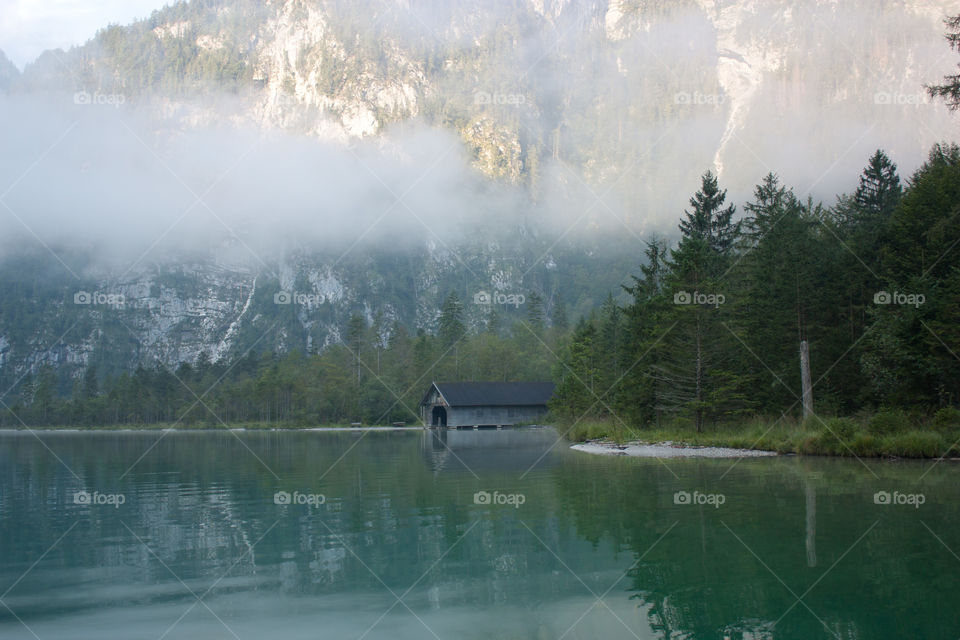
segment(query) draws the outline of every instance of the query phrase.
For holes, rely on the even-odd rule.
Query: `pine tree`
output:
[[[211,366],[211,359],[207,349],[201,349],[196,358],[195,367],[197,374],[197,381],[202,380],[203,376],[207,373]]]
[[[756,381],[753,398],[778,413],[795,404],[800,390],[799,350],[801,341],[820,335],[811,326],[828,294],[818,282],[824,247],[816,233],[819,224],[810,206],[804,206],[788,188],[780,184],[778,177],[771,173],[754,189],[754,200],[744,206],[749,215],[744,222],[748,244],[738,270],[739,285],[734,303],[739,339],[743,341],[747,375]],[[820,361],[824,355],[816,344],[812,354]]]
[[[540,295],[535,292],[531,292],[527,297],[525,302],[526,308],[526,320],[530,329],[539,335],[542,331],[544,325],[543,308],[543,301]]]
[[[960,74],[953,75],[948,75],[944,77],[944,84],[931,86],[927,87],[928,93],[933,97],[943,97],[951,110],[956,110],[960,109]],[[945,36],[950,46],[950,48],[960,52],[960,15],[946,18],[945,22],[948,30]]]
[[[359,387],[361,381],[361,349],[363,345],[367,327],[364,318],[358,314],[352,314],[349,320],[346,337],[347,337],[347,345],[354,358],[355,366],[356,382]]]
[[[665,298],[665,280],[668,271],[667,260],[668,247],[666,241],[656,238],[646,243],[645,263],[641,265],[641,277],[634,276],[632,285],[623,287],[633,301],[624,308],[625,349],[627,354],[627,367],[615,401],[618,413],[635,425],[644,426],[652,424],[659,426],[659,415],[656,400],[658,394],[656,377],[650,373],[658,363],[655,348],[669,327],[665,320],[668,310],[672,311]]]
[[[45,364],[40,369],[32,386],[31,403],[31,414],[39,424],[49,424],[54,410],[55,390],[56,382],[53,369],[49,364]]]
[[[486,314],[485,331],[490,334],[495,335],[499,335],[502,327],[502,322],[500,314],[496,306],[491,304]]]
[[[865,347],[861,359],[866,377],[879,397],[892,404],[939,406],[960,403],[960,362],[953,355],[960,340],[960,253],[956,250],[960,245],[960,147],[936,145],[925,164],[911,177],[908,188],[885,230],[880,251],[886,295],[914,296],[912,303],[887,299],[888,304],[870,305],[871,328],[864,339]]]
[[[567,309],[562,296],[558,291],[556,296],[551,314],[551,326],[557,331],[565,333],[569,326],[569,322]]]
[[[657,380],[657,409],[690,416],[697,431],[702,431],[707,418],[721,414],[721,406],[728,407],[731,400],[742,396],[733,390],[747,382],[729,367],[737,349],[723,320],[731,321],[730,314],[721,303],[726,297],[720,289],[720,279],[732,263],[733,253],[740,234],[740,223],[732,220],[735,209],[732,205],[724,208],[726,192],[720,190],[715,176],[709,170],[702,178],[701,188],[690,200],[693,211],[687,211],[679,226],[682,236],[677,248],[670,251],[668,286],[675,299],[673,308],[665,314],[664,320],[672,323],[662,342],[656,346],[656,363],[649,372]],[[710,304],[699,303],[695,296],[712,296]]]
[[[689,200],[693,211],[684,211],[685,217],[678,226],[685,241],[703,243],[706,252],[713,257],[718,258],[729,254],[739,234],[740,224],[732,221],[736,208],[732,205],[724,207],[726,199],[726,190],[720,190],[717,178],[710,170],[702,176],[701,189]],[[725,265],[720,261],[714,261],[714,264],[702,265],[708,268],[707,274],[715,276],[720,274]]]
[[[599,374],[596,344],[597,334],[594,318],[581,319],[574,331],[569,345],[557,366],[555,378],[558,380],[554,395],[550,403],[551,410],[560,416],[572,419],[581,419],[589,411],[594,412],[590,407],[596,408],[596,384]]]
[[[460,344],[466,335],[466,330],[463,320],[463,305],[456,293],[452,291],[444,301],[440,315],[438,335],[440,347],[446,354],[445,361],[452,356],[453,360],[452,375],[454,379],[460,379],[460,361],[459,356]]]
[[[902,191],[896,166],[883,151],[878,149],[870,159],[868,164],[860,178],[860,183],[854,195],[854,202],[861,220],[868,223],[876,223],[889,216],[900,199]]]
[[[371,335],[374,348],[376,352],[376,369],[378,376],[381,372],[381,355],[383,351],[387,347],[389,334],[386,328],[382,311],[379,310],[375,313],[373,325],[371,329]]]
[[[437,380],[436,375],[432,369],[435,359],[434,339],[422,329],[418,329],[417,333],[417,337],[413,344],[413,368],[415,377],[430,380]]]
[[[465,336],[466,330],[463,320],[463,305],[455,291],[451,292],[445,299],[441,309],[438,334],[441,344],[445,348],[451,347]]]
[[[609,293],[600,309],[597,339],[599,370],[599,389],[598,393],[606,406],[610,406],[614,403],[612,399],[618,395],[619,388],[625,366],[625,339],[623,327],[623,313],[613,297],[612,293]]]
[[[760,184],[755,187],[754,194],[754,202],[747,203],[744,207],[747,214],[742,224],[745,238],[754,246],[782,218],[788,205],[792,205],[796,197],[784,186],[780,184],[778,176],[771,172],[765,176]]]
[[[832,220],[826,228],[835,230],[827,240],[829,244],[836,245],[836,270],[843,277],[831,279],[820,293],[821,300],[831,291],[837,291],[837,307],[843,311],[838,318],[839,331],[834,332],[836,345],[832,350],[842,349],[835,357],[839,358],[843,351],[855,344],[870,323],[868,312],[873,303],[873,295],[883,289],[881,259],[881,241],[893,212],[902,197],[902,189],[895,165],[882,150],[877,150],[870,158],[860,177],[858,187],[852,196],[841,197],[834,208]],[[835,387],[847,398],[843,401],[850,407],[857,401],[850,392],[856,389],[866,389],[868,383],[862,379],[857,363],[861,358],[862,344],[856,344],[850,354],[841,361],[833,371],[838,383]],[[824,386],[831,385],[828,379]]]
[[[88,399],[96,397],[99,393],[99,384],[96,365],[91,363],[88,366],[85,371],[83,379],[82,394],[84,398]]]

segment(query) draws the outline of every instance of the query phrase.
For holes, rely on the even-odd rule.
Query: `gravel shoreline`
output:
[[[665,442],[653,444],[633,442],[621,446],[611,442],[594,441],[572,445],[571,449],[588,453],[602,455],[620,455],[634,457],[659,458],[728,458],[777,456],[777,452],[719,447],[698,447],[677,445],[671,442]]]

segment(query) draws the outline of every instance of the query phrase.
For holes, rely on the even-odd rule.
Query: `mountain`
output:
[[[157,363],[171,368],[203,358],[213,361],[245,355],[246,351],[312,352],[345,340],[350,315],[357,313],[389,339],[396,322],[413,329],[436,330],[443,298],[455,291],[463,303],[466,323],[474,330],[483,330],[492,320],[507,329],[514,320],[526,318],[526,302],[539,294],[548,319],[562,299],[573,315],[587,314],[632,271],[636,259],[628,242],[598,248],[551,246],[544,240],[528,239],[518,243],[460,246],[454,251],[439,246],[427,251],[359,252],[347,257],[313,253],[286,256],[283,260],[255,267],[220,263],[215,259],[174,261],[146,266],[121,275],[88,268],[91,258],[66,260],[71,276],[47,254],[34,252],[8,257],[0,265],[0,383],[10,388],[23,374],[49,364],[69,379],[94,363],[101,375],[117,374],[139,365],[150,367]]]
[[[868,125],[893,154],[917,162],[950,124],[943,110],[930,109],[922,87],[952,70],[941,24],[952,3],[945,0],[629,0],[523,0],[504,4],[441,0],[286,0],[273,2],[206,0],[178,3],[130,26],[110,26],[86,45],[63,52],[49,52],[25,69],[23,87],[123,94],[130,103],[146,102],[191,127],[221,121],[228,116],[264,129],[283,129],[339,142],[379,135],[413,119],[455,131],[471,152],[477,169],[489,177],[525,185],[537,195],[557,163],[574,169],[592,185],[616,185],[631,209],[678,201],[654,185],[617,182],[624,172],[657,181],[667,175],[693,185],[702,168],[715,163],[734,188],[748,189],[771,166],[790,182],[805,186],[851,145]],[[240,102],[228,115],[217,94],[234,95]],[[807,148],[801,167],[790,151],[797,143]]]
[[[7,58],[4,52],[0,49],[0,92],[6,91],[13,82],[18,79],[20,73],[16,66]]]
[[[107,26],[82,47],[44,53],[21,74],[0,55],[0,89],[25,124],[36,108],[73,109],[64,118],[67,142],[92,121],[108,120],[121,136],[129,132],[152,151],[112,161],[133,172],[168,148],[215,129],[307,140],[337,150],[351,171],[336,174],[328,162],[311,175],[278,152],[269,162],[282,170],[258,185],[255,171],[233,186],[238,207],[255,191],[267,194],[255,232],[234,224],[202,255],[172,252],[118,267],[96,263],[99,247],[69,236],[69,216],[46,224],[62,236],[48,237],[40,221],[60,201],[46,199],[47,168],[58,161],[42,142],[10,174],[30,173],[6,201],[18,212],[39,200],[44,206],[10,224],[25,240],[0,256],[0,380],[8,383],[46,363],[79,371],[93,361],[106,373],[156,361],[172,366],[200,357],[223,358],[254,349],[317,349],[339,340],[350,314],[432,330],[443,298],[452,289],[467,301],[480,291],[543,296],[548,312],[561,296],[574,315],[587,313],[638,268],[644,238],[655,232],[669,234],[704,170],[714,167],[737,203],[766,172],[776,171],[802,195],[826,199],[854,188],[856,175],[873,149],[883,146],[907,173],[935,141],[957,134],[945,108],[930,102],[922,88],[953,69],[941,22],[952,2],[912,0],[528,0],[488,4],[458,0],[195,0],[173,4],[134,24]],[[451,198],[436,206],[436,217],[409,222],[417,237],[389,250],[350,243],[382,209],[360,196],[378,189],[379,169],[330,209],[345,233],[335,247],[303,244],[239,259],[224,259],[274,231],[288,227],[282,213],[294,206],[289,191],[315,178],[333,192],[369,168],[365,148],[408,158],[408,150],[394,143],[413,130],[444,131],[459,142],[472,174],[448,185]],[[107,230],[143,223],[169,203],[133,190],[110,198],[95,178],[98,161],[116,149],[85,132],[67,169],[95,186],[72,218],[95,218],[100,208],[121,207]],[[454,239],[432,230],[472,206],[471,221],[486,230]],[[169,173],[211,172],[206,154]],[[479,175],[500,196],[477,198],[471,181]],[[471,324],[482,325],[491,308],[466,304]],[[1,134],[40,139],[51,127],[38,126]],[[303,295],[288,305],[273,302],[283,292]],[[523,308],[500,305],[506,317],[522,317]],[[395,196],[405,192],[388,180],[382,185]],[[453,165],[438,153],[429,167]],[[164,168],[141,182],[158,185]],[[137,182],[124,172],[117,187]],[[308,228],[322,235],[327,221]],[[305,199],[323,201],[323,190]],[[81,198],[69,196],[66,212]]]

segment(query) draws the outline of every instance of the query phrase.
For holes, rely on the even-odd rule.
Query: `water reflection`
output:
[[[548,428],[522,427],[497,430],[474,429],[429,429],[422,432],[422,452],[430,469],[435,473],[446,472],[511,471],[522,475],[536,468],[551,468],[560,462],[558,457],[549,455],[552,449],[564,446],[555,430]]]
[[[557,479],[561,498],[574,515],[579,533],[595,540],[609,539],[634,551],[638,561],[628,574],[635,600],[650,606],[650,627],[666,637],[726,638],[821,638],[954,637],[958,626],[958,574],[944,565],[951,554],[932,534],[933,530],[950,546],[956,545],[957,489],[951,479],[957,470],[944,468],[944,476],[916,484],[925,467],[917,464],[871,463],[872,472],[851,461],[781,459],[742,461],[731,472],[729,463],[705,461],[670,464],[679,481],[655,463],[594,469],[586,486],[572,474]],[[925,491],[930,509],[896,508],[874,504],[874,491],[895,488]],[[687,491],[722,492],[728,497],[722,507],[674,504],[673,495],[678,486]],[[608,493],[604,500],[596,501],[598,484]]]
[[[959,550],[956,469],[944,463],[918,481],[926,466],[791,458],[732,461],[599,458],[557,447],[552,429],[489,431],[418,431],[411,433],[127,433],[0,435],[0,595],[0,638],[32,638],[22,620],[40,637],[160,637],[232,637],[218,617],[242,637],[315,637],[321,628],[334,637],[452,637],[551,637],[822,638],[954,637],[960,621],[958,564],[946,546]],[[927,499],[922,508],[874,504],[876,490],[923,491]],[[125,495],[120,507],[74,503],[78,490]],[[277,504],[277,491],[322,495],[324,504]],[[520,505],[475,502],[478,493],[524,496]],[[725,496],[722,504],[676,502],[676,493]]]

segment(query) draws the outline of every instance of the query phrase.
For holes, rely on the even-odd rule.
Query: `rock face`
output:
[[[535,292],[543,298],[546,318],[561,295],[571,312],[583,313],[592,306],[589,289],[598,282],[603,291],[614,289],[633,266],[633,255],[622,249],[596,260],[598,275],[587,282],[560,282],[556,272],[577,270],[583,252],[540,244],[510,249],[492,244],[458,248],[456,256],[443,247],[426,248],[418,254],[371,255],[362,251],[343,261],[328,255],[294,255],[257,268],[219,264],[214,260],[155,265],[120,276],[102,273],[86,276],[79,282],[69,277],[43,275],[43,255],[0,263],[0,381],[12,381],[47,364],[77,373],[93,362],[101,373],[118,373],[140,365],[150,367],[158,363],[171,368],[203,358],[213,361],[243,356],[248,350],[284,352],[294,349],[309,353],[340,342],[351,315],[359,314],[387,340],[398,322],[413,333],[420,328],[434,332],[444,298],[453,291],[463,301],[465,322],[474,329],[482,329],[495,311],[503,326],[527,316],[523,301]]]
[[[12,83],[20,76],[19,71],[16,67],[6,56],[4,52],[0,49],[0,92],[7,90],[11,83]]]
[[[704,169],[714,166],[734,193],[742,194],[772,169],[804,195],[816,186],[851,189],[820,174],[846,157],[858,170],[870,151],[883,145],[903,168],[952,128],[945,109],[929,103],[921,88],[953,69],[941,22],[953,1],[887,0],[533,0],[511,3],[434,0],[212,0],[177,4],[133,25],[108,27],[85,46],[42,56],[21,74],[0,53],[0,93],[123,95],[126,103],[152,110],[174,130],[223,123],[299,134],[349,147],[358,139],[380,139],[409,122],[455,131],[477,171],[493,181],[523,188],[534,201],[561,198],[564,185],[581,184],[622,204],[623,222],[640,236],[644,210],[679,211]],[[635,268],[639,250],[567,253],[535,238],[509,254],[494,244],[449,249],[428,243],[414,256],[360,256],[346,265],[332,256],[288,256],[269,266],[227,267],[214,261],[156,266],[123,276],[99,274],[82,283],[36,280],[30,292],[22,286],[23,274],[41,272],[6,258],[0,292],[0,379],[13,379],[45,363],[81,368],[93,360],[113,371],[156,360],[168,365],[240,355],[247,349],[317,349],[337,341],[350,313],[363,313],[370,322],[432,328],[445,293],[458,290],[474,325],[483,322],[488,309],[469,304],[474,291],[540,292],[549,309],[560,292],[573,315],[591,309],[598,291],[615,290],[621,276]],[[73,302],[79,291],[123,297],[123,307]],[[584,219],[587,226],[608,207],[593,206]],[[286,305],[273,297],[284,292],[296,296]],[[591,270],[569,274],[587,262]]]
[[[529,0],[506,7],[496,3],[372,0],[277,0],[269,3],[224,1],[168,7],[142,23],[108,29],[86,45],[52,59],[48,54],[26,69],[21,86],[124,92],[131,102],[153,102],[189,127],[232,119],[266,129],[289,130],[340,142],[382,135],[391,126],[413,119],[456,130],[475,157],[477,169],[491,178],[535,187],[550,160],[563,160],[597,183],[612,178],[658,139],[647,131],[697,126],[694,165],[716,164],[722,170],[753,152],[752,170],[771,163],[782,144],[765,142],[773,132],[790,138],[793,128],[817,119],[879,121],[903,132],[903,113],[926,101],[922,87],[952,69],[942,34],[949,1],[803,0]],[[823,145],[825,159],[844,149],[827,126],[796,139]],[[202,99],[217,91],[234,94],[241,100],[227,115],[223,102]],[[933,136],[913,129],[909,136],[914,145],[930,145]],[[934,132],[944,113],[924,122]],[[131,54],[150,63],[130,68]]]

